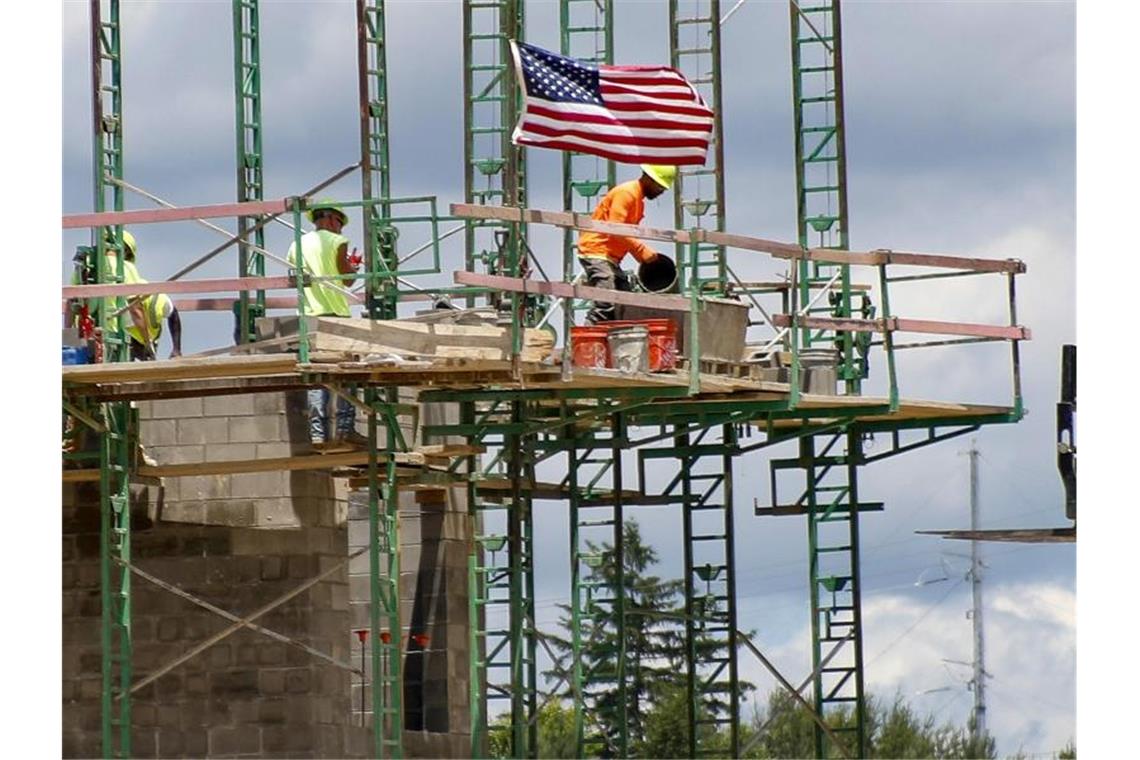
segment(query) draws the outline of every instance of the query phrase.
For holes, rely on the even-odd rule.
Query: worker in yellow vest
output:
[[[81,328],[81,334],[84,327],[82,313],[84,304],[89,306],[85,316],[94,326],[98,326],[100,311],[105,308],[109,315],[106,325],[108,331],[113,332],[117,331],[119,323],[119,316],[114,314],[118,299],[111,297],[86,300],[76,299],[71,309],[73,316],[73,325]],[[134,252],[137,246],[134,236],[125,229],[122,234],[123,246],[126,250],[126,254],[123,258],[123,283],[136,283],[141,280],[134,263]],[[96,283],[97,270],[95,260],[77,255],[75,260],[76,266],[71,279],[72,285],[88,285]],[[117,276],[119,263],[118,243],[109,229],[104,239],[104,267],[105,277],[109,280]]]
[[[318,201],[309,208],[307,215],[316,228],[300,237],[301,254],[298,258],[295,242],[289,249],[287,259],[290,265],[315,278],[342,275],[354,275],[360,260],[355,248],[349,253],[349,241],[341,232],[349,220],[343,209],[328,201]],[[325,448],[328,443],[367,446],[368,439],[355,430],[356,407],[343,397],[337,396],[335,434],[331,441],[328,436],[328,409],[332,395],[326,387],[308,389],[309,432],[312,444],[318,448]],[[343,279],[316,281],[303,289],[303,303],[305,316],[350,317],[349,303],[343,292],[328,285],[337,285],[344,289],[353,283],[354,276]]]
[[[166,320],[169,325],[172,345],[170,358],[181,357],[181,325],[180,316],[169,296],[163,293],[147,295],[131,304],[128,310],[132,321],[125,328],[130,340],[130,356],[132,360],[148,361],[156,358],[159,339],[163,330],[162,321]],[[140,283],[148,282],[137,271],[137,243],[132,234],[124,230],[125,266],[129,266],[133,269],[132,281]]]
[[[638,262],[648,263],[657,257],[657,252],[638,239],[614,234],[587,231],[580,234],[577,247],[580,262],[585,272],[588,286],[628,292],[631,288],[628,278],[620,265],[626,254],[633,255]],[[644,216],[644,200],[653,200],[673,186],[677,170],[675,166],[642,164],[640,178],[615,185],[598,204],[592,215],[593,220],[639,225]],[[595,302],[586,317],[588,324],[616,320],[616,309],[613,303]]]

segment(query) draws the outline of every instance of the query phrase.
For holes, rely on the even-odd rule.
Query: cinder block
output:
[[[250,500],[218,500],[207,503],[206,523],[210,525],[241,527],[248,527],[255,524],[255,509],[254,502]]]
[[[209,729],[208,735],[208,747],[210,756],[228,756],[258,753],[261,749],[262,742],[259,730],[252,726],[244,726],[234,727],[222,726]]]
[[[152,728],[132,728],[131,732],[132,754],[137,757],[154,757],[157,753],[157,732]],[[96,757],[101,753],[97,748],[96,751],[84,752],[77,755],[68,755],[65,751],[64,756]],[[98,747],[98,726],[93,733],[95,746]]]
[[[254,524],[261,528],[299,528],[302,524],[295,510],[295,502],[287,498],[269,498],[255,500],[255,513]]]
[[[347,544],[350,549],[360,548],[369,545],[370,541],[370,522],[366,519],[362,520],[349,520],[347,526]]]
[[[207,515],[206,502],[198,501],[175,501],[164,504],[159,516],[161,522],[189,524],[205,524]]]
[[[201,475],[180,478],[180,500],[187,501],[205,501],[230,498],[230,478],[222,475]]]
[[[140,420],[140,439],[145,446],[169,446],[177,443],[177,428],[175,420],[171,419]]]
[[[177,419],[177,440],[180,445],[210,445],[229,442],[228,433],[228,418],[221,418],[186,417]]]
[[[258,459],[257,445],[249,443],[220,443],[211,445],[207,449],[208,461],[245,461]]]
[[[283,458],[301,454],[303,450],[309,448],[306,446],[303,447],[286,441],[287,442],[259,443],[254,444],[256,448],[256,459],[279,458]]]
[[[205,757],[207,754],[208,742],[208,733],[206,728],[200,726],[196,726],[188,730],[184,731],[184,757]]]
[[[279,392],[273,393],[264,393],[250,394],[253,405],[253,413],[257,415],[282,415],[286,413],[288,408],[287,402],[284,394]],[[304,396],[303,392],[298,392],[299,397],[303,401]],[[304,408],[303,403],[297,409]]]
[[[203,416],[203,400],[200,396],[192,398],[172,399],[159,399],[151,402],[148,417],[155,419],[184,419]],[[142,416],[142,409],[139,414]]]
[[[234,442],[271,443],[289,439],[283,435],[283,427],[281,418],[277,416],[253,416],[249,417],[227,417],[229,441]]]
[[[208,680],[206,674],[187,674],[184,680],[184,689],[188,695],[204,695],[208,693]]]
[[[210,417],[223,417],[246,416],[255,414],[254,397],[248,393],[222,396],[208,396],[203,398],[203,416]]]
[[[202,445],[180,445],[155,450],[154,455],[157,461],[163,464],[196,464],[206,461],[206,447]]]
[[[257,660],[259,665],[264,666],[279,666],[284,664],[286,659],[285,649],[288,645],[278,642],[271,642],[266,641],[259,644],[257,648]]]
[[[191,732],[198,733],[195,729],[199,729],[208,726],[206,701],[202,699],[188,699],[172,707],[176,714],[177,724],[187,734]]]
[[[273,472],[244,473],[230,476],[230,490],[229,497],[238,498],[271,499],[288,495],[288,473],[283,471],[271,471]]]
[[[285,670],[276,668],[264,668],[259,671],[259,682],[261,693],[265,695],[276,695],[283,694],[285,690]]]
[[[258,646],[251,642],[238,643],[234,648],[235,664],[240,667],[250,667],[257,665],[258,655]]]

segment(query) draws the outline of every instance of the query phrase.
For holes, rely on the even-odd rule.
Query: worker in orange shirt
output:
[[[649,263],[659,254],[639,239],[618,235],[587,231],[580,234],[578,244],[579,260],[585,272],[588,286],[623,291],[631,290],[628,277],[619,266],[627,253],[642,263]],[[654,199],[673,186],[677,170],[675,166],[642,164],[642,175],[638,179],[621,183],[610,190],[594,210],[592,218],[599,221],[638,224],[643,220],[645,199]],[[589,325],[613,320],[617,317],[614,304],[595,301],[586,318]]]

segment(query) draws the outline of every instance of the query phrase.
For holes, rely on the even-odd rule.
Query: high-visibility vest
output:
[[[91,304],[90,315],[97,325],[100,309],[106,308],[109,315],[127,302],[122,298],[107,297],[100,299],[93,299]],[[145,281],[139,275],[134,262],[123,260],[123,283],[134,284]],[[114,278],[117,273],[118,260],[116,252],[112,249],[105,251],[104,268],[107,278]],[[106,329],[113,332],[118,329],[119,321],[119,316],[115,316],[108,319]],[[73,272],[71,281],[73,285],[81,285],[79,272]]]
[[[298,263],[294,244],[290,246],[287,256],[289,264],[313,276],[333,276],[340,275],[337,258],[338,250],[342,244],[347,245],[348,241],[346,237],[328,230],[318,229],[309,232],[302,236],[301,241],[303,268]],[[321,281],[303,289],[305,311],[306,315],[330,315],[347,317],[351,315],[348,300],[344,293],[328,286],[334,284],[344,287],[343,282],[331,281]]]
[[[149,340],[150,345],[156,345],[162,332],[162,322],[164,315],[168,315],[173,308],[173,303],[167,294],[160,293],[146,296],[141,303],[143,312],[143,320]],[[146,344],[140,329],[134,325],[128,314],[127,333],[133,338],[140,343]]]

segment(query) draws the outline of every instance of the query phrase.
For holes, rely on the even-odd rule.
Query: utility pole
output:
[[[979,541],[971,540],[971,568],[970,573],[973,605],[971,615],[974,645],[973,658],[974,723],[973,730],[975,740],[980,740],[986,733],[985,681],[986,673],[984,665],[984,635],[983,628],[981,563]],[[979,452],[976,445],[976,440],[972,439],[969,452],[971,531],[980,531],[979,510],[978,462]]]

